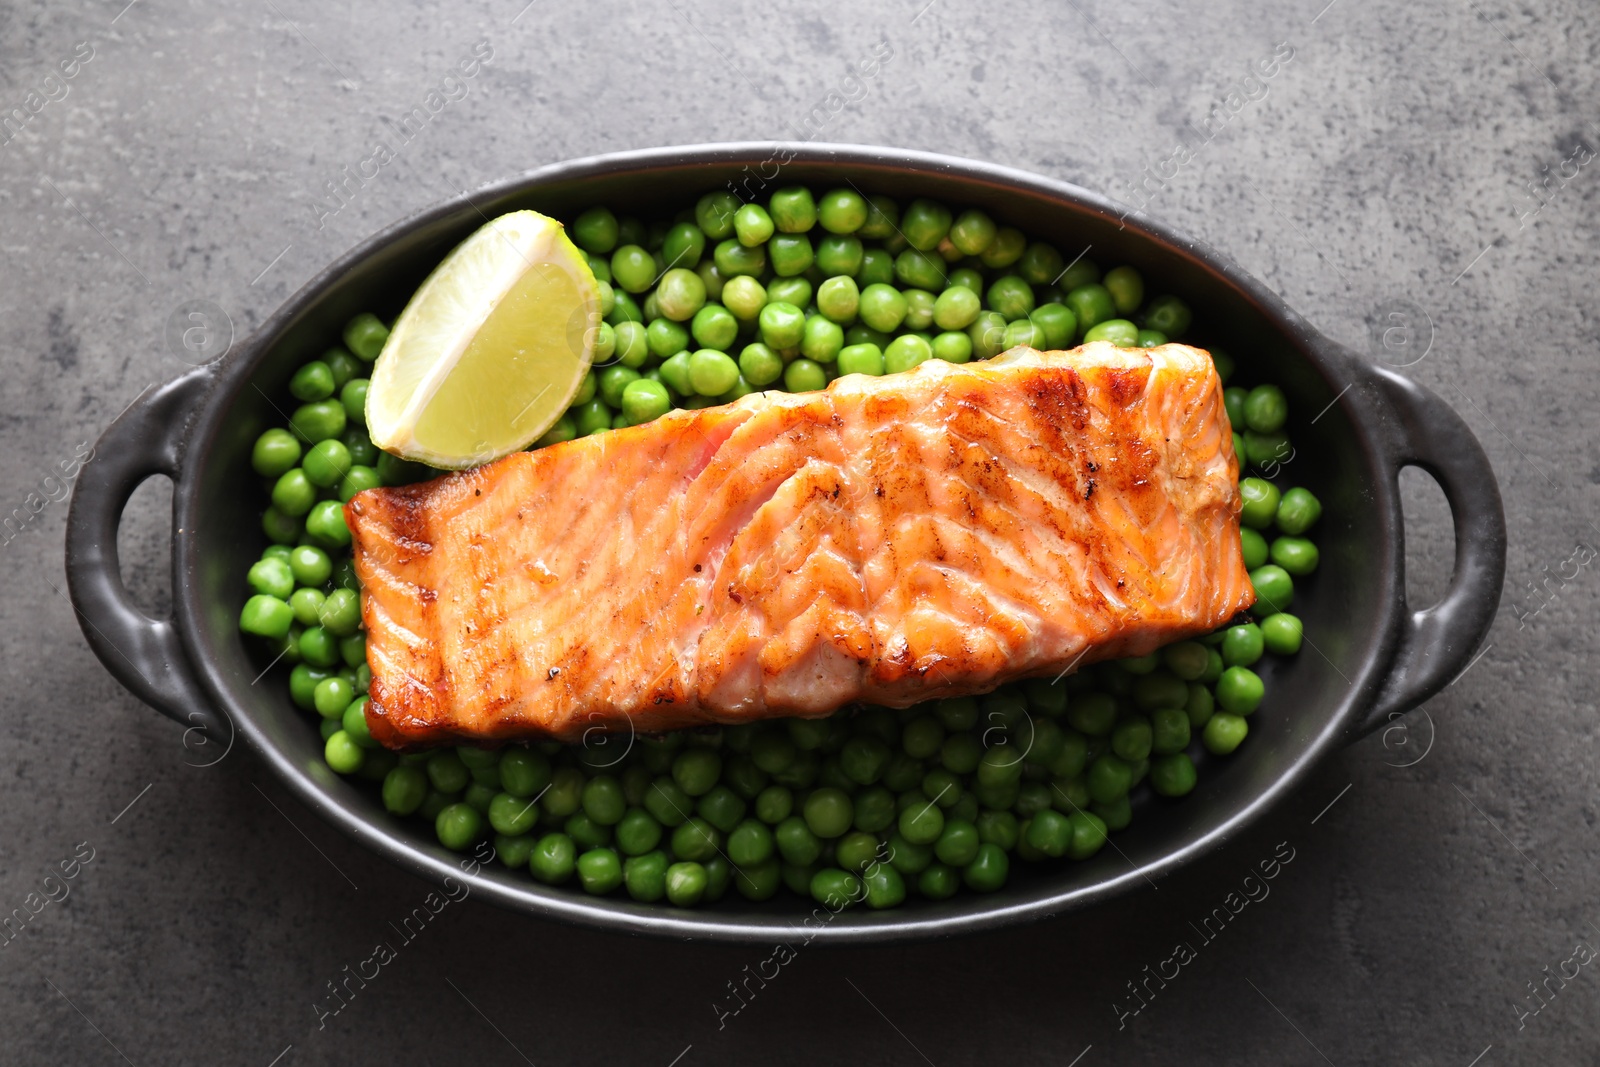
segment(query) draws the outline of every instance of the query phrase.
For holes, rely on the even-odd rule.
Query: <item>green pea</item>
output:
[[[1241,539],[1241,554],[1246,570],[1253,570],[1267,563],[1269,556],[1269,547],[1265,538],[1258,531],[1243,526],[1240,531]]]
[[[735,341],[739,328],[738,320],[726,307],[716,304],[706,304],[694,316],[691,326],[691,333],[700,347],[726,351]],[[681,350],[687,345],[683,345],[673,351]]]
[[[895,201],[883,195],[867,196],[868,213],[866,220],[859,229],[860,236],[867,239],[884,240],[897,232],[900,214]]]
[[[838,371],[842,375],[856,373],[880,377],[885,371],[883,352],[874,344],[847,345],[840,351],[837,362]]]
[[[671,410],[672,402],[666,386],[656,381],[643,379],[628,384],[624,389],[621,399],[622,412],[632,426],[649,422]]]
[[[1259,676],[1247,667],[1236,666],[1227,668],[1216,684],[1216,701],[1225,712],[1239,715],[1248,715],[1258,707],[1264,695],[1264,686]]]
[[[827,374],[820,364],[808,359],[800,358],[791,362],[784,371],[783,380],[786,389],[791,392],[803,392],[823,389],[827,384]]]
[[[357,704],[353,685],[343,677],[334,676],[318,682],[313,695],[314,708],[320,716],[326,719],[339,719],[342,723],[347,717],[347,712]],[[353,734],[359,731],[346,731]]]
[[[617,847],[624,855],[635,856],[645,854],[655,849],[662,837],[662,825],[644,809],[631,808],[614,827],[614,834]]]
[[[678,862],[670,865],[666,871],[664,886],[666,896],[669,902],[680,907],[691,907],[699,903],[706,891],[707,877],[705,869],[701,864],[692,862]]]
[[[868,868],[862,876],[865,892],[865,900],[868,907],[874,909],[881,909],[899,906],[905,900],[906,888],[902,874],[890,864],[877,863]]]
[[[911,248],[922,251],[931,251],[946,237],[952,225],[952,215],[948,208],[932,200],[918,198],[908,205],[901,219],[900,229]]]
[[[595,821],[587,813],[580,810],[565,820],[562,826],[563,831],[571,838],[580,850],[609,847],[613,844],[613,833],[611,827]],[[469,802],[472,790],[478,787],[469,787]]]
[[[247,573],[247,582],[256,593],[266,595],[285,602],[295,589],[295,580],[293,572],[286,559],[266,557],[253,564]]]
[[[331,368],[322,360],[313,360],[302,366],[292,377],[288,387],[291,394],[297,399],[303,401],[316,401],[325,399],[334,393],[336,386]]]
[[[1150,720],[1142,715],[1132,715],[1123,719],[1112,732],[1111,739],[1111,750],[1119,757],[1131,763],[1135,763],[1149,756],[1153,746],[1153,728]]]
[[[883,353],[885,372],[895,373],[911,369],[932,358],[932,349],[930,344],[919,336],[912,334],[906,334],[895,338]]]
[[[617,248],[612,254],[610,265],[614,285],[632,294],[644,292],[649,289],[656,279],[657,271],[655,260],[647,250],[636,244],[628,244]]]
[[[467,803],[451,803],[439,813],[435,821],[436,834],[441,844],[454,851],[465,850],[481,838],[483,827],[483,815]]]
[[[368,489],[379,487],[383,484],[381,477],[375,469],[369,466],[352,465],[338,485],[338,496],[340,501],[347,503],[357,494]]]
[[[653,320],[645,329],[646,344],[650,354],[660,359],[664,359],[688,347],[689,330],[679,322],[664,317]],[[639,362],[631,362],[627,365],[638,366]]]
[[[1152,751],[1159,755],[1163,755],[1182,751],[1189,744],[1191,733],[1191,722],[1185,710],[1174,708],[1155,710],[1151,715],[1152,735]]]
[[[1297,616],[1281,612],[1266,616],[1260,623],[1266,650],[1279,655],[1293,655],[1299,651],[1303,638],[1303,624]]]
[[[791,790],[781,785],[769,785],[757,795],[754,807],[756,817],[766,824],[776,826],[789,818],[793,811],[793,794]]]
[[[340,661],[337,640],[331,633],[319,626],[308,627],[301,635],[298,646],[301,657],[306,663],[316,667],[332,667]]]
[[[895,276],[902,284],[914,288],[933,290],[943,289],[945,282],[945,264],[941,257],[929,252],[920,251],[913,247],[901,251],[895,261]]]
[[[1193,763],[1188,755],[1180,751],[1160,756],[1151,762],[1150,775],[1152,789],[1160,795],[1168,797],[1181,797],[1192,791],[1197,781],[1197,773]]]
[[[387,772],[382,784],[382,799],[385,807],[390,813],[403,816],[409,815],[417,811],[427,794],[428,784],[425,772],[419,767],[401,765]]]
[[[642,324],[645,320],[642,310],[637,302],[625,291],[613,291],[612,298],[612,309],[605,317],[605,321],[614,327],[624,322],[638,322]]]
[[[262,433],[257,439],[252,450],[252,468],[260,475],[271,478],[280,477],[295,467],[301,457],[301,445],[294,435],[283,429],[273,428]]]
[[[806,827],[819,838],[830,839],[843,835],[852,825],[854,812],[851,798],[839,788],[823,787],[812,792],[807,798],[803,806],[802,813]]]
[[[1067,714],[1068,723],[1075,729],[1091,737],[1109,736],[1114,726],[1117,713],[1116,701],[1108,693],[1092,692],[1075,699],[1069,703]]]
[[[860,292],[854,280],[845,276],[835,276],[825,280],[817,290],[817,306],[822,315],[833,322],[842,324],[852,321],[856,316],[859,308]]]
[[[1007,324],[1005,318],[997,312],[987,311],[980,313],[968,328],[967,332],[973,346],[973,354],[976,358],[983,359],[991,358],[1004,350],[1004,341]]]
[[[1010,227],[1003,227],[996,231],[993,239],[978,255],[984,266],[994,269],[1009,267],[1021,258],[1027,246],[1027,238],[1017,229]]]
[[[1271,483],[1261,478],[1247,477],[1238,484],[1242,503],[1240,520],[1245,526],[1258,530],[1265,529],[1273,523],[1280,501],[1280,491]]]
[[[1237,431],[1245,428],[1244,406],[1250,392],[1242,387],[1229,387],[1224,389],[1223,394],[1225,409],[1231,424]]]
[[[895,280],[894,271],[894,256],[884,249],[878,248],[869,248],[864,250],[861,266],[855,276],[859,286],[863,288],[873,284],[890,284]]]
[[[745,322],[755,319],[762,307],[766,304],[768,297],[766,289],[756,278],[744,275],[730,279],[724,289],[722,299],[725,306],[738,320]]]
[[[662,247],[662,255],[669,266],[693,269],[699,266],[706,247],[705,233],[692,223],[684,222],[675,225],[667,232]]]
[[[710,239],[722,240],[734,232],[734,216],[740,206],[740,200],[730,192],[719,191],[705,194],[697,203],[695,209],[695,222]]]
[[[688,817],[693,801],[671,778],[659,777],[654,780],[646,791],[642,802],[645,809],[663,825],[670,828],[681,825]]]
[[[714,750],[703,748],[690,748],[682,752],[674,759],[671,771],[673,780],[689,797],[699,797],[710,791],[716,784],[721,772],[722,761],[720,755]]]
[[[804,187],[796,186],[775,191],[769,201],[768,209],[778,231],[783,234],[802,234],[812,229],[818,221],[818,209],[810,191]]]
[[[452,750],[440,750],[430,756],[425,766],[428,777],[434,788],[442,793],[456,793],[466,788],[471,774],[456,752]]]
[[[1260,659],[1264,651],[1263,630],[1253,622],[1232,626],[1225,630],[1220,650],[1223,661],[1227,666],[1249,667]]]
[[[666,318],[680,322],[690,320],[705,304],[707,295],[704,281],[692,270],[679,267],[667,270],[660,280],[655,291],[658,308]]]
[[[361,608],[359,595],[351,590],[341,588],[333,591],[327,595],[318,611],[318,623],[335,636],[348,637],[356,633],[361,624]]]
[[[1078,811],[1067,817],[1071,825],[1071,840],[1065,853],[1074,860],[1085,860],[1097,853],[1107,840],[1107,824],[1102,818],[1090,812]]]
[[[599,389],[600,397],[608,408],[615,410],[621,407],[623,393],[630,384],[640,381],[643,376],[636,370],[626,365],[616,365],[603,370],[599,379]]]
[[[516,797],[504,792],[499,792],[491,800],[487,814],[490,825],[498,833],[514,836],[525,834],[533,829],[538,818],[534,803],[524,798]]]
[[[535,845],[529,859],[529,868],[535,879],[547,885],[558,885],[570,879],[576,867],[576,844],[567,834],[559,832],[552,832],[541,837]]]
[[[1162,659],[1167,668],[1181,680],[1190,681],[1199,678],[1205,671],[1208,661],[1208,655],[1206,647],[1192,640],[1171,645],[1162,650]]]
[[[1244,434],[1245,454],[1254,465],[1268,471],[1276,464],[1286,462],[1293,456],[1294,450],[1286,434],[1281,431],[1265,435],[1252,430],[1246,430]]]
[[[971,339],[965,332],[948,331],[936,335],[931,343],[932,357],[952,363],[967,363],[971,358],[974,351]]]
[[[501,759],[499,768],[502,785],[506,792],[515,797],[526,798],[535,796],[551,783],[553,771],[549,760],[542,752],[527,748],[512,748],[507,750]]]
[[[369,363],[376,359],[381,352],[389,336],[389,329],[372,313],[362,313],[353,318],[346,326],[342,335],[346,348],[357,357]]]
[[[1067,292],[1063,303],[1074,313],[1079,328],[1086,338],[1089,330],[1101,322],[1116,318],[1116,306],[1108,290],[1097,282],[1073,288]]]
[[[900,834],[906,841],[916,845],[930,845],[937,841],[943,833],[945,822],[943,810],[935,803],[930,800],[919,803],[915,803],[900,812],[897,827]]]
[[[597,397],[575,409],[577,433],[582,437],[611,428],[612,413],[603,400]]]
[[[1163,334],[1157,331],[1142,328],[1137,331],[1135,345],[1144,349],[1159,347],[1168,343],[1168,338]]]
[[[1287,419],[1288,406],[1286,397],[1280,388],[1271,384],[1258,386],[1250,391],[1243,407],[1245,423],[1250,429],[1260,433],[1273,433],[1281,429]]]
[[[1062,261],[1061,255],[1053,245],[1048,245],[1044,242],[1034,242],[1022,252],[1022,258],[1016,261],[1016,272],[1029,282],[1039,285],[1052,285],[1061,275],[1062,267],[1066,266],[1066,261]]]
[[[608,253],[615,247],[618,237],[618,222],[613,213],[604,207],[596,207],[583,212],[574,220],[570,232],[572,239],[579,247],[587,252],[598,254]]]
[[[624,886],[632,899],[642,902],[654,902],[666,895],[668,860],[665,853],[658,850],[640,855],[634,855],[623,861],[622,869]]]
[[[307,711],[315,711],[314,696],[315,688],[321,681],[334,675],[332,671],[313,667],[303,663],[297,665],[291,670],[289,684],[291,699],[296,706]]]
[[[671,838],[671,849],[676,858],[703,863],[717,855],[720,841],[718,831],[702,818],[696,817],[685,821],[674,829]]]
[[[841,869],[829,867],[818,871],[811,879],[810,892],[814,900],[832,909],[842,909],[863,899],[866,891],[857,875]]]
[[[975,859],[982,843],[977,827],[970,822],[955,820],[946,823],[934,847],[934,852],[940,862],[955,867],[964,867]]]
[[[745,801],[728,786],[718,784],[697,800],[696,813],[718,830],[727,833],[737,826],[744,817],[747,807]]]
[[[278,597],[265,594],[257,594],[248,599],[241,610],[239,624],[241,631],[278,641],[286,637],[294,620],[294,614],[288,603]]]
[[[815,256],[815,265],[825,276],[854,276],[860,271],[864,261],[865,250],[860,240],[853,236],[828,235],[817,242]]]
[[[960,872],[953,867],[940,862],[935,862],[928,865],[918,876],[917,887],[920,894],[931,900],[942,900],[951,898],[959,889],[961,878]]]
[[[1041,305],[1029,313],[1029,318],[1044,334],[1043,342],[1039,347],[1049,350],[1064,349],[1071,345],[1073,339],[1076,335],[1077,321],[1075,314],[1063,304],[1051,302]]]
[[[1106,341],[1120,347],[1135,347],[1137,342],[1137,327],[1131,322],[1125,319],[1108,319],[1097,323],[1086,331],[1083,338],[1085,342]]]
[[[814,250],[808,237],[798,233],[781,233],[774,236],[767,244],[767,253],[774,272],[781,277],[793,277],[801,274],[811,267],[814,261]]]
[[[753,386],[759,388],[770,384],[780,378],[784,369],[783,361],[768,345],[753,342],[741,351],[738,362],[738,373]]]
[[[314,504],[305,519],[306,533],[319,543],[332,548],[344,547],[351,543],[351,535],[345,522],[342,505],[336,500],[324,500]]]
[[[1133,783],[1133,770],[1130,763],[1115,755],[1107,753],[1099,756],[1090,764],[1086,781],[1091,798],[1096,802],[1107,803],[1127,794]]]
[[[863,323],[873,329],[890,332],[898,328],[905,317],[908,307],[905,297],[891,285],[875,283],[865,287],[860,293],[858,313]]]
[[[975,858],[963,870],[963,879],[968,887],[978,892],[992,892],[1002,888],[1009,874],[1009,860],[1005,852],[996,844],[986,842],[981,845]]]
[[[1292,604],[1294,592],[1293,582],[1288,572],[1278,565],[1269,564],[1249,572],[1257,600],[1251,611],[1258,616],[1286,610]]]
[[[1296,486],[1283,494],[1275,517],[1279,529],[1291,536],[1301,536],[1316,523],[1321,514],[1321,503],[1310,491]]]
[[[320,360],[328,367],[332,377],[334,391],[342,390],[347,383],[359,377],[364,371],[360,361],[342,348],[335,346],[325,351]]]
[[[996,238],[997,226],[987,214],[975,209],[968,209],[956,218],[949,228],[948,235],[950,241],[963,255],[974,256],[982,254]]]
[[[1180,337],[1188,328],[1192,321],[1192,314],[1188,306],[1181,300],[1173,296],[1161,296],[1152,301],[1145,310],[1144,325],[1149,328],[1163,333],[1170,337]]]
[[[724,353],[711,349],[699,349],[689,356],[687,369],[688,383],[694,392],[702,396],[714,397],[726,393],[738,383],[739,368],[735,361]]]
[[[1022,838],[1033,850],[1046,857],[1059,857],[1066,854],[1074,839],[1074,824],[1071,817],[1047,808],[1036,812],[1029,821]]]
[[[798,306],[782,301],[774,301],[765,305],[759,313],[758,320],[762,342],[771,348],[777,350],[793,349],[799,346],[804,335],[805,315]]]
[[[820,363],[832,363],[836,360],[844,342],[843,330],[838,324],[820,315],[813,315],[805,320],[800,348],[803,355],[810,360]]]
[[[780,821],[774,829],[774,838],[777,849],[786,862],[802,866],[808,866],[816,861],[823,851],[823,844],[802,816],[792,815]]]
[[[933,320],[942,330],[961,330],[971,325],[982,309],[980,299],[974,291],[964,286],[953,286],[942,291],[934,302]]]
[[[824,194],[817,205],[818,221],[824,229],[834,234],[850,234],[858,230],[866,223],[869,212],[867,202],[859,193],[849,189],[835,189]]]
[[[990,285],[985,298],[988,308],[1010,321],[1024,318],[1036,307],[1032,287],[1018,275],[1005,275]]]
[[[293,518],[304,516],[316,501],[316,488],[309,480],[301,468],[297,467],[289,470],[279,477],[272,489],[270,495],[273,507],[282,515]]]
[[[1207,723],[1202,734],[1202,741],[1207,750],[1215,755],[1227,755],[1235,751],[1245,738],[1248,732],[1248,722],[1242,716],[1224,711],[1216,713]]]
[[[622,884],[623,875],[621,862],[616,852],[609,848],[592,848],[577,857],[576,866],[579,882],[584,890],[593,895],[603,895],[613,891]]]
[[[581,800],[585,779],[583,773],[575,768],[563,767],[554,772],[552,781],[539,798],[540,807],[552,820],[567,819],[581,808]]]
[[[1003,334],[1002,345],[1004,350],[1022,346],[1038,349],[1046,347],[1045,336],[1042,329],[1027,317],[1008,323]]]
[[[1293,576],[1299,577],[1306,576],[1314,572],[1318,566],[1320,555],[1316,545],[1312,542],[1302,538],[1285,536],[1276,539],[1272,542],[1270,553],[1272,562],[1279,566]]]

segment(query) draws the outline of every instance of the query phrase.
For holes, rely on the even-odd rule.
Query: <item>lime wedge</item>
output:
[[[366,402],[367,427],[375,445],[398,456],[442,468],[459,469],[481,465],[527,446],[547,431],[567,408],[589,368],[601,308],[598,286],[584,258],[557,221],[527,209],[496,217],[455,248],[422,284],[400,316],[376,362]]]

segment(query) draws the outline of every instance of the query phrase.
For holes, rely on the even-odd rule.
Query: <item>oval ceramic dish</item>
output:
[[[1469,662],[1493,619],[1505,567],[1505,524],[1493,471],[1469,429],[1442,400],[1394,373],[1373,367],[1315,331],[1269,290],[1208,247],[1072,185],[983,163],[895,149],[813,144],[730,144],[613,154],[552,165],[432,207],[376,236],[331,265],[227,356],[147,394],[107,429],[77,481],[67,532],[67,575],[86,638],[109,671],[141,699],[223,747],[241,735],[302,802],[361,844],[428,878],[462,877],[458,856],[441,847],[425,824],[389,817],[373,791],[343,780],[325,765],[319,733],[291,703],[281,680],[251,685],[263,668],[241,638],[237,622],[247,588],[242,576],[264,546],[248,457],[257,434],[284,419],[271,405],[308,352],[320,351],[359,310],[391,316],[447,252],[491,217],[526,207],[567,219],[596,203],[648,217],[724,186],[762,200],[778,185],[843,186],[980,208],[1073,257],[1086,248],[1101,265],[1132,264],[1144,274],[1150,292],[1181,294],[1197,313],[1190,337],[1232,352],[1244,383],[1270,378],[1289,394],[1295,455],[1287,479],[1315,491],[1325,506],[1318,536],[1322,565],[1294,602],[1311,643],[1294,659],[1263,661],[1268,696],[1239,752],[1205,766],[1199,787],[1180,803],[1163,802],[1142,786],[1134,805],[1150,808],[1091,861],[1016,865],[1005,889],[883,911],[847,910],[824,925],[817,936],[828,941],[881,941],[963,933],[1079,909],[1146,884],[1216,848],[1290,793],[1321,758],[1439,691]],[[731,893],[716,905],[687,910],[542,886],[523,873],[488,865],[471,880],[474,894],[519,912],[637,933],[764,943],[783,938],[812,906],[793,896],[752,905]],[[157,473],[173,479],[173,618],[153,620],[132,604],[118,576],[117,530],[125,503],[140,482]],[[1409,464],[1425,469],[1442,485],[1452,510],[1456,551],[1454,576],[1441,602],[1420,612],[1406,603],[1399,470]]]

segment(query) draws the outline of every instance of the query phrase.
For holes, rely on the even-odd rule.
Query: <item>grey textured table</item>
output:
[[[25,906],[63,860],[77,873],[12,939],[0,937],[0,1060],[9,1063],[818,1063],[858,1057],[881,1063],[1421,1063],[1592,1063],[1600,1042],[1600,976],[1548,980],[1583,942],[1600,947],[1596,894],[1596,567],[1585,562],[1600,543],[1595,290],[1600,25],[1576,0],[1526,7],[1490,0],[1383,6],[1374,0],[1044,5],[927,0],[840,4],[474,2],[456,5],[111,2],[85,8],[11,3],[0,12],[0,251],[4,251],[1,512],[28,518],[4,536],[0,916]],[[451,908],[321,1029],[313,1005],[428,888],[325,828],[241,751],[210,770],[187,768],[178,729],[119,689],[86,648],[62,586],[63,505],[50,476],[146,386],[183,372],[165,337],[169,315],[188,300],[215,301],[242,337],[324,264],[375,229],[448,194],[549,161],[623,148],[723,140],[805,137],[914,147],[991,160],[1121,194],[1237,87],[1254,95],[1148,199],[1147,209],[1232,256],[1333,337],[1404,368],[1462,412],[1496,463],[1511,526],[1506,596],[1483,658],[1398,732],[1351,746],[1255,832],[1156,889],[1090,913],[972,940],[867,950],[807,949],[738,1014],[719,1020],[713,1005],[762,951],[624,939],[522,919],[476,903]],[[1294,861],[1135,1016],[1129,990],[1281,840]],[[126,578],[153,611],[166,608],[166,487],[153,481],[136,494],[122,537]],[[1445,587],[1452,553],[1443,494],[1423,475],[1406,479],[1412,593],[1422,603]],[[493,55],[371,179],[329,195],[475,45]],[[1285,41],[1294,53],[1262,90],[1240,79]],[[893,51],[870,79],[846,78],[881,40]]]

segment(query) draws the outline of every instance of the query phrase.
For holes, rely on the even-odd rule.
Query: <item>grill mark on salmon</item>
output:
[[[992,360],[956,366],[933,360],[903,375],[843,378],[821,393],[756,395],[719,408],[672,412],[651,423],[543,448],[417,485],[362,491],[347,504],[373,677],[367,714],[372,734],[391,748],[532,738],[578,739],[595,727],[649,732],[708,722],[733,723],[780,715],[823,715],[852,700],[898,706],[936,697],[984,692],[1013,679],[1054,675],[1072,666],[1134,654],[1219,626],[1254,601],[1239,549],[1236,461],[1218,379],[1205,352],[1174,344],[1142,352],[1095,343],[1067,353],[1018,349]]]

